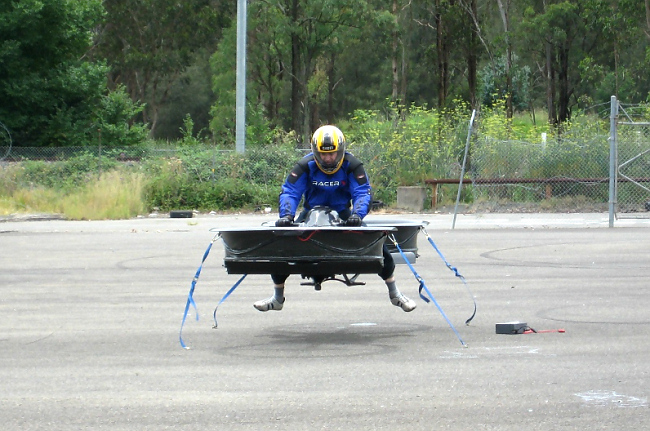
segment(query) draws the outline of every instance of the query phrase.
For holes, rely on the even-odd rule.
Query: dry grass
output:
[[[113,171],[102,175],[99,180],[86,186],[77,193],[67,196],[63,199],[61,212],[69,219],[126,219],[143,213],[145,209],[143,198],[144,180],[142,174],[132,173],[125,174],[118,171]]]
[[[39,213],[59,213],[59,209],[58,202],[60,201],[61,195],[54,190],[39,188],[31,189],[19,189],[13,190],[10,194],[6,195],[0,196],[0,215]]]
[[[84,187],[67,194],[56,190],[40,188],[18,188],[0,196],[0,215],[40,213],[62,214],[66,219],[81,220],[124,219],[143,214],[146,210],[143,198],[144,179],[142,174],[113,171],[104,174],[97,180],[90,182]]]

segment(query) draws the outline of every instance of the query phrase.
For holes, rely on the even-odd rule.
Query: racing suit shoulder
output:
[[[346,153],[343,160],[348,162],[346,169],[346,175],[353,174],[355,178],[360,185],[366,184],[368,182],[368,178],[364,167],[362,162],[350,153]]]
[[[290,172],[287,178],[287,182],[294,184],[304,173],[309,172],[309,162],[314,160],[313,156],[311,153],[298,161]]]

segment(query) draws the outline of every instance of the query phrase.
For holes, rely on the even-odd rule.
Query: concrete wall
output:
[[[426,198],[426,187],[416,186],[397,187],[397,208],[403,209],[415,212],[421,212],[424,208],[424,202]]]

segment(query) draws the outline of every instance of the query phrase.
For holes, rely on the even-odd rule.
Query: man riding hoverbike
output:
[[[346,151],[346,141],[342,132],[335,126],[327,125],[315,130],[311,140],[311,153],[298,161],[283,184],[279,198],[279,218],[275,223],[277,227],[288,227],[293,225],[294,221],[301,222],[309,211],[315,207],[328,207],[337,212],[340,218],[346,226],[355,227],[361,226],[363,218],[368,214],[371,204],[371,187],[362,162]],[[415,302],[401,293],[396,285],[394,275],[395,263],[385,244],[383,250],[384,265],[378,275],[385,281],[392,304],[408,312],[416,308]],[[284,288],[288,274],[271,274],[274,285],[274,296],[254,303],[254,307],[260,311],[281,311],[285,303]],[[304,196],[303,210],[296,219],[297,208]]]

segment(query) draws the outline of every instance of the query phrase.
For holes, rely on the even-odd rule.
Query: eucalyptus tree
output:
[[[247,54],[246,113],[246,146],[254,146],[268,143],[272,129],[277,127],[290,128],[290,122],[286,122],[289,98],[286,90],[289,86],[287,77],[283,47],[287,44],[282,31],[277,34],[267,22],[275,22],[272,15],[260,12],[256,7],[260,2],[252,4],[248,9],[249,15]],[[216,142],[223,144],[236,142],[236,81],[237,29],[234,25],[224,30],[224,35],[217,48],[210,58],[210,66],[214,101],[210,109],[210,128]]]
[[[360,27],[350,27],[341,33],[338,46],[343,48],[336,51],[336,56],[331,56],[328,82],[333,90],[328,90],[327,111],[327,118],[344,116],[358,109],[371,110],[385,108],[387,100],[398,105],[407,103],[407,95],[412,53],[410,11],[410,3],[402,1],[385,0],[370,2],[367,13],[359,23]]]
[[[419,0],[413,3],[417,10],[412,17],[426,32],[421,39],[423,43],[420,48],[427,53],[425,64],[419,64],[420,68],[424,66],[433,66],[435,71],[434,77],[436,85],[436,105],[442,108],[448,105],[449,99],[463,96],[475,107],[477,102],[477,71],[479,58],[484,51],[478,42],[481,38],[481,19],[479,14],[477,1],[471,0]]]
[[[290,130],[293,124],[291,112],[292,101],[291,40],[287,27],[285,13],[281,7],[262,1],[251,2],[248,8],[248,29],[246,55],[247,66],[246,99],[246,120],[247,130],[246,137],[247,145],[256,145],[263,139],[261,130],[265,125],[270,129],[279,127]],[[215,138],[218,142],[235,141],[236,60],[236,49],[237,37],[236,26],[234,22],[232,26],[224,30],[224,35],[210,59],[212,78],[212,90],[216,97],[210,111],[211,117],[210,126]]]
[[[511,20],[511,7],[512,0],[496,0],[504,29],[505,51],[505,76],[506,82],[505,86],[506,110],[506,114],[508,118],[512,118],[513,114],[512,77],[512,59],[513,55],[512,51]]]
[[[104,5],[107,11],[106,21],[97,38],[101,54],[110,59],[111,70],[109,76],[110,81],[113,85],[124,84],[132,99],[146,103],[143,120],[150,125],[151,134],[155,134],[161,106],[167,102],[172,87],[182,74],[193,61],[195,55],[203,50],[213,53],[221,36],[223,27],[230,25],[235,6],[233,2],[218,0],[105,0]]]
[[[368,4],[366,0],[262,0],[251,3],[249,10],[249,37],[247,51],[248,80],[247,85],[247,106],[264,114],[269,120],[271,126],[281,126],[295,131],[306,141],[315,125],[323,121],[332,121],[336,103],[334,93],[337,84],[338,58],[344,50],[355,43],[368,15]],[[217,80],[228,79],[228,70],[216,63],[223,63],[228,59],[223,53],[232,51],[232,46],[224,40],[213,58],[213,67],[219,68]],[[219,115],[226,113],[227,107],[218,100],[212,112]],[[226,124],[215,118],[211,124]]]
[[[644,0],[645,12],[645,25],[644,32],[647,38],[650,40],[650,0]]]
[[[520,33],[522,45],[537,53],[534,61],[541,65],[538,70],[543,74],[546,85],[546,103],[549,123],[558,124],[570,119],[572,108],[582,100],[592,99],[596,88],[602,84],[601,80],[608,70],[617,71],[617,60],[622,42],[629,39],[622,23],[622,16],[616,13],[616,2],[605,0],[577,0],[565,1],[543,0],[532,0],[524,11]]]
[[[337,55],[345,48],[345,35],[347,31],[360,29],[367,16],[368,4],[366,0],[304,0],[299,2],[295,0],[283,0],[282,6],[287,18],[286,22],[291,42],[291,65],[290,70],[292,86],[292,110],[293,130],[299,131],[306,141],[319,120],[317,113],[313,110],[319,97],[327,92],[322,76],[327,74],[327,69],[335,64]]]
[[[650,64],[650,58],[648,54],[648,38],[644,37],[650,22],[647,7],[636,0],[611,0],[601,4],[597,2],[601,7],[597,9],[593,6],[595,18],[603,33],[603,40],[599,41],[597,50],[582,60],[580,68],[583,83],[588,83],[595,91],[589,92],[582,88],[581,94],[607,101],[612,94],[628,102],[640,102],[645,100],[650,90],[650,77],[647,71]]]
[[[569,119],[569,100],[573,93],[574,89],[571,83],[571,58],[578,58],[575,54],[577,39],[585,32],[584,23],[581,19],[578,2],[544,0],[536,1],[526,10],[522,26],[522,30],[529,47],[544,47],[538,50],[544,53],[543,60],[543,71],[546,83],[546,106],[548,114],[548,122],[555,124]]]

